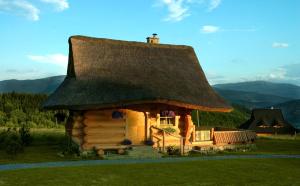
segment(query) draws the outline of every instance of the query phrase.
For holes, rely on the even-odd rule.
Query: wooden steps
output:
[[[195,141],[197,142],[193,142],[192,141],[191,146],[200,146],[198,147],[205,146],[212,146],[213,145],[213,141]]]
[[[125,153],[125,149],[129,147],[125,145],[118,145],[110,144],[104,145],[100,144],[102,145],[95,145],[95,150],[96,148],[97,153],[100,157],[104,156],[105,152],[105,150],[117,150],[118,154],[123,154]]]

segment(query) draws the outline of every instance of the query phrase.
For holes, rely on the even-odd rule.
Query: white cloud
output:
[[[274,42],[272,45],[273,48],[285,48],[289,47],[289,44],[287,43]]]
[[[233,74],[222,75],[219,73],[214,73],[210,71],[207,72],[206,75],[207,78],[210,83],[211,84],[230,83],[234,82],[253,81],[267,81],[281,83],[287,83],[294,84],[300,86],[300,62],[295,62],[290,64],[279,66],[265,70],[261,72],[257,72],[254,74],[250,74],[236,77],[232,76]]]
[[[272,72],[268,75],[267,79],[272,80],[282,80],[286,78],[287,72],[285,68],[279,67],[277,68],[272,70]]]
[[[67,66],[68,60],[68,56],[65,56],[67,55],[57,53],[57,54],[40,55],[28,55],[27,57],[31,60],[36,62],[45,63],[53,64],[61,66],[66,68]]]
[[[209,80],[209,84],[212,85],[224,83],[226,83],[231,82],[229,81],[231,80],[226,77],[222,75],[218,74],[214,72],[208,71],[208,72],[204,74],[206,75],[208,82]]]
[[[208,11],[213,11],[215,9],[221,4],[222,0],[210,0]]]
[[[69,8],[69,4],[67,0],[41,0],[42,2],[52,4],[54,5],[57,11],[62,11]]]
[[[166,6],[167,6],[169,12],[168,16],[163,20],[168,21],[175,21],[175,22],[183,20],[186,17],[190,15],[188,12],[188,7],[184,7],[184,0],[162,0],[162,3]]]
[[[201,29],[202,33],[215,33],[221,30],[220,29],[220,28],[216,26],[210,25],[204,25]]]
[[[39,19],[40,9],[38,8],[32,3],[30,3],[35,1],[29,0],[0,0],[0,13],[2,12],[7,13],[14,14],[14,15],[26,17],[28,19],[34,21],[38,21]],[[69,8],[69,4],[67,0],[39,0],[44,3],[52,4],[54,5],[56,10],[58,11],[62,11],[68,8]]]
[[[204,25],[203,27],[202,25],[201,32],[206,34],[210,33],[223,32],[253,32],[257,31],[257,29],[251,28],[243,28],[227,29],[221,28],[217,26],[211,25]]]
[[[167,7],[168,11],[168,16],[163,20],[166,21],[170,21],[177,22],[182,20],[187,17],[191,15],[190,10],[194,5],[208,5],[208,11],[211,11],[215,9],[221,4],[221,0],[156,0],[157,3],[154,4],[154,6]]]
[[[286,83],[290,83],[300,85],[300,63],[292,63],[294,64],[290,64],[277,67],[269,70],[269,72],[262,74],[264,73],[256,75],[256,80],[264,80],[268,81]]]
[[[17,15],[25,17],[30,20],[37,21],[39,20],[39,16],[40,10],[37,8],[32,4],[25,0],[0,0],[0,12],[12,13]]]

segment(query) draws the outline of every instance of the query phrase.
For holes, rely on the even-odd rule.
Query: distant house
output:
[[[259,134],[292,134],[294,133],[296,129],[284,119],[283,115],[280,109],[274,109],[270,108],[272,109],[253,109],[252,111],[251,118],[239,127],[242,129],[254,130],[255,131]]]
[[[159,39],[155,36],[147,38],[147,43],[94,38],[81,36],[72,36],[69,40],[69,59],[67,75],[64,81],[45,103],[44,107],[48,109],[69,109],[70,115],[65,130],[71,135],[73,140],[80,145],[82,150],[98,149],[102,153],[104,149],[121,148],[129,144],[136,145],[141,145],[150,140],[154,141],[154,146],[162,148],[168,145],[179,145],[184,136],[183,144],[188,145],[199,139],[195,133],[195,127],[191,119],[191,110],[196,109],[210,111],[227,112],[231,111],[231,107],[212,89],[207,80],[192,47],[180,45],[159,44]]]

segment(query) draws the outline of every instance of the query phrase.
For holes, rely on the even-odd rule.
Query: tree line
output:
[[[0,127],[20,127],[24,125],[31,128],[44,128],[63,127],[65,123],[68,116],[68,111],[64,110],[55,111],[43,110],[42,105],[46,100],[48,96],[45,94],[39,94],[17,93],[13,92],[11,93],[6,93],[0,94]],[[192,112],[192,118],[195,125],[204,126],[215,127],[236,128],[249,119],[250,115],[250,111],[238,105],[233,105],[234,110],[229,113],[222,113],[212,112],[198,111],[198,115],[196,110]]]
[[[31,128],[37,128],[41,127],[42,128],[46,127],[49,128],[65,126],[64,125],[68,113],[67,111],[52,111],[44,110],[42,107],[43,102],[49,97],[45,94],[37,94],[17,93],[13,92],[11,93],[6,93],[0,94],[0,127],[21,127],[23,124]]]

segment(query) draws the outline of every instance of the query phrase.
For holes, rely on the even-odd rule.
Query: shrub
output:
[[[12,156],[13,157],[17,155],[18,153],[23,151],[23,147],[21,139],[16,129],[15,128],[11,130],[9,129],[6,131],[7,135],[6,133],[5,139],[3,144],[6,152],[7,154]]]
[[[5,147],[4,143],[6,138],[7,138],[7,134],[8,132],[7,131],[9,130],[2,130],[0,133],[0,146],[1,150],[2,148],[6,148]]]
[[[179,149],[174,146],[169,146],[166,148],[167,150],[168,155],[179,155],[180,153]]]
[[[131,145],[132,143],[132,141],[128,139],[124,139],[121,143],[123,145]]]
[[[33,128],[37,128],[37,124],[36,123],[32,121],[28,121],[27,124],[28,127]]]
[[[12,121],[7,121],[5,125],[6,127],[11,128],[16,127],[16,123],[15,125]]]
[[[27,146],[32,142],[32,138],[30,134],[30,128],[24,124],[23,124],[19,130],[20,137],[22,144],[23,145]]]
[[[154,144],[155,143],[151,140],[146,140],[145,143],[146,145],[153,146]]]
[[[4,126],[6,122],[7,118],[5,113],[1,111],[0,112],[0,126]]]
[[[65,138],[61,146],[62,150],[62,153],[65,155],[74,155],[79,156],[80,154],[79,145],[73,142],[72,138],[68,135],[66,133]]]
[[[80,157],[83,159],[96,159],[98,156],[97,151],[94,147],[91,151],[84,151],[80,153]]]
[[[171,134],[177,131],[175,130],[177,129],[175,129],[171,127],[166,127],[168,128],[164,128],[163,130],[168,133],[172,133]]]

